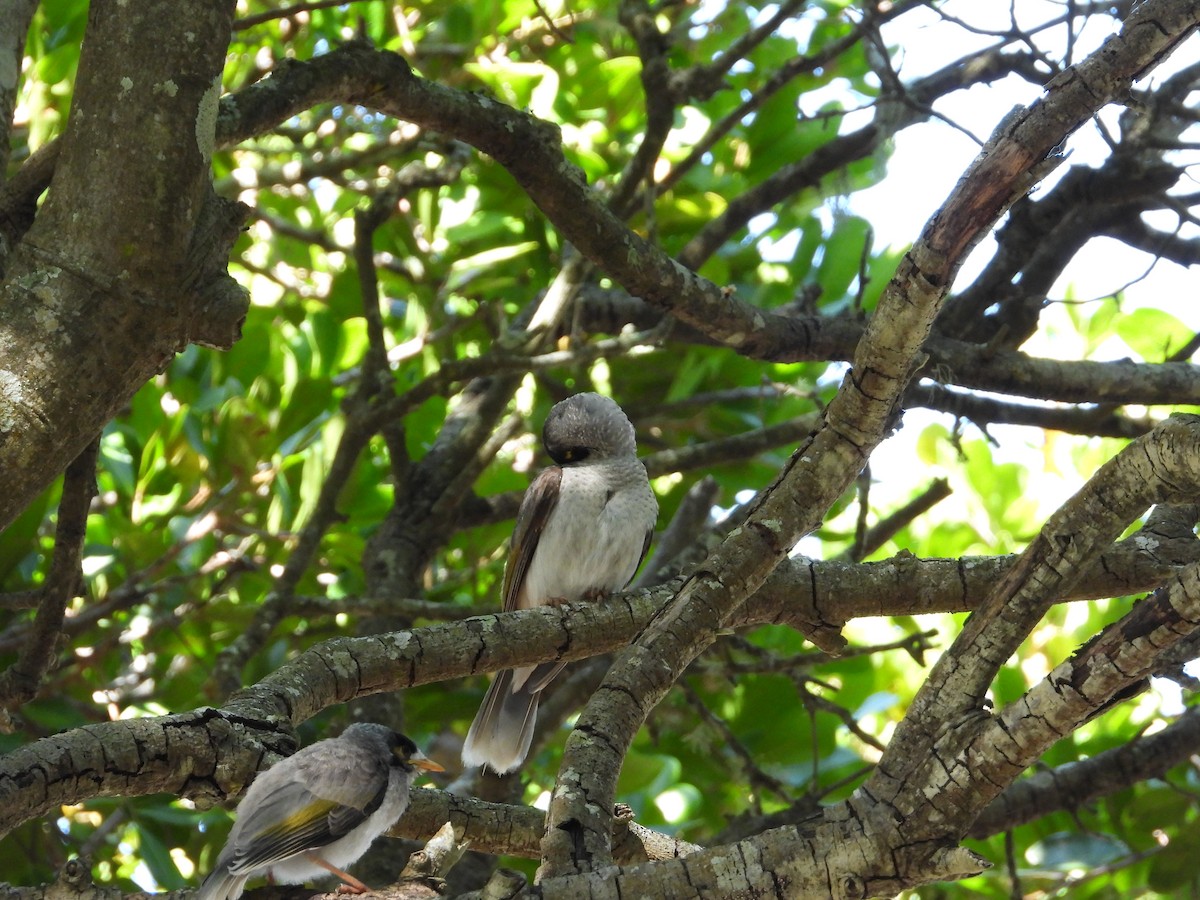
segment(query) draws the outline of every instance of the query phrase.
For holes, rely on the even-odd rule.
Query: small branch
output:
[[[842,39],[824,46],[814,56],[800,56],[790,60],[773,73],[761,87],[729,114],[716,123],[695,145],[684,160],[672,168],[665,179],[655,187],[660,195],[669,190],[689,171],[701,162],[706,154],[740,123],[760,109],[772,97],[796,78],[828,65],[840,55],[856,45],[868,30],[917,6],[923,5],[923,0],[911,0],[892,4],[885,12],[867,18]],[[678,76],[676,90],[682,94],[691,95],[697,91],[697,84],[708,90],[711,82],[708,70],[700,70],[700,74],[694,74],[695,69]]]
[[[794,444],[812,432],[819,420],[817,414],[797,418],[741,434],[674,449],[663,450],[644,456],[643,461],[651,478],[681,472],[692,472],[711,468],[716,465],[741,463],[761,453]],[[462,510],[458,525],[464,528],[497,522],[515,517],[523,493],[514,491],[479,500],[479,509]],[[657,544],[656,557],[661,551],[661,544]],[[711,512],[711,505],[704,513]]]
[[[50,570],[43,588],[33,626],[22,645],[17,661],[0,676],[0,706],[3,710],[0,730],[9,730],[11,725],[8,714],[35,696],[54,661],[67,603],[78,593],[82,580],[80,566],[86,534],[88,511],[96,491],[95,475],[99,444],[97,436],[66,469],[58,512],[54,551]]]
[[[935,480],[916,497],[890,515],[879,521],[864,534],[861,541],[857,538],[854,545],[845,551],[843,558],[854,561],[860,561],[877,550],[900,531],[941,501],[951,495],[952,490],[945,479],[940,478]]]
[[[432,621],[458,621],[475,616],[499,613],[499,607],[488,608],[477,605],[467,606],[417,598],[346,596],[335,599],[319,596],[297,596],[292,599],[291,612],[296,615],[311,617],[326,615],[330,616],[347,613],[357,615],[392,615],[411,620],[425,619]]]
[[[701,560],[706,553],[703,537],[710,532],[709,525],[712,515],[712,509],[719,495],[719,486],[711,476],[706,476],[690,487],[677,507],[675,515],[665,530],[654,540],[652,557],[632,585],[636,588],[656,586]]]
[[[779,799],[790,803],[792,799],[790,788],[786,783],[772,776],[757,765],[752,755],[742,744],[726,723],[710,710],[685,678],[678,683],[690,705],[704,722],[717,733],[720,739],[720,745],[732,753],[741,763],[741,776],[753,792],[764,789],[776,795]]]
[[[716,92],[725,76],[754,50],[775,33],[780,26],[807,5],[807,0],[789,0],[780,4],[772,16],[735,41],[711,63],[698,65],[676,75],[673,79],[677,103],[682,103],[694,98],[706,99]],[[836,45],[836,50],[823,50],[821,56],[831,59],[841,50],[851,45],[847,38]],[[801,67],[793,64],[787,68],[793,73]],[[811,71],[812,63],[806,59],[807,71]],[[888,10],[890,15],[897,15],[900,10]],[[856,28],[855,37],[860,33]],[[908,4],[898,3],[902,7]]]
[[[865,158],[902,129],[934,116],[933,103],[938,97],[978,84],[985,84],[1003,77],[1012,71],[1015,60],[992,49],[955,63],[918,81],[906,90],[903,103],[881,105],[872,123],[852,132],[837,135],[801,159],[784,166],[761,182],[730,201],[724,211],[696,234],[678,255],[678,262],[695,271],[737,232],[746,227],[752,218],[804,190],[818,186],[826,177],[840,171],[856,160]],[[869,30],[885,17],[867,18],[859,28]],[[858,41],[862,35],[857,29],[851,36]]]
[[[461,835],[448,820],[426,843],[422,849],[415,852],[410,856],[401,874],[401,878],[441,879],[445,877],[449,871],[468,849],[468,843],[462,842]]]
[[[261,648],[281,619],[291,613],[294,589],[316,553],[323,535],[338,517],[337,500],[373,433],[383,432],[395,467],[403,468],[408,463],[402,436],[402,417],[378,414],[395,398],[381,312],[373,248],[373,232],[392,215],[401,196],[420,188],[441,186],[457,178],[466,159],[465,147],[449,155],[445,167],[432,168],[418,162],[402,168],[385,190],[375,197],[367,210],[356,213],[355,254],[369,342],[360,371],[360,381],[345,403],[346,425],[312,513],[271,594],[256,612],[248,628],[219,654],[210,682],[223,697],[240,686],[240,671],[248,659]]]
[[[154,577],[192,543],[187,541],[180,541],[169,551],[143,570],[131,574],[125,582],[89,604],[83,610],[64,616],[61,633],[72,636],[95,624],[100,619],[144,601],[148,596],[182,586],[190,590],[192,581],[205,576],[218,567],[222,572],[212,587],[214,592],[219,592],[230,578],[253,567],[239,551],[222,549],[215,552],[206,563],[193,572],[186,574],[177,574],[146,585],[148,580]],[[28,642],[33,622],[17,622],[0,632],[0,653],[14,652]]]
[[[492,461],[502,447],[522,430],[524,422],[520,415],[511,415],[500,423],[469,459],[463,461],[459,470],[447,484],[429,511],[430,516],[436,520],[453,523],[464,498],[469,492],[481,473]]]
[[[235,32],[245,30],[267,22],[290,17],[306,12],[347,5],[357,0],[310,0],[289,6],[271,10],[234,20],[232,28]]]
[[[617,355],[631,355],[651,349],[662,339],[662,328],[624,335],[614,338],[578,344],[571,349],[526,356],[501,349],[478,357],[456,360],[443,360],[436,372],[406,391],[376,406],[368,418],[367,425],[379,427],[387,420],[401,417],[430,398],[446,392],[451,386],[494,375],[518,374],[586,364],[595,360]]]
[[[676,98],[670,87],[670,69],[667,56],[670,43],[669,35],[660,32],[656,19],[646,0],[622,0],[620,7],[620,20],[636,42],[642,65],[640,74],[645,105],[644,129],[638,148],[619,177],[616,188],[609,200],[610,208],[623,219],[639,208],[638,190],[642,184],[652,181],[655,164],[674,123]]]
[[[1102,437],[1135,438],[1149,431],[1155,423],[1147,417],[1133,418],[1119,413],[1106,406],[1054,406],[1011,402],[991,397],[950,389],[936,382],[926,381],[912,387],[905,398],[907,403],[950,414],[968,420],[984,430],[990,424],[1021,425],[1073,434]]]
[[[16,246],[32,224],[37,211],[39,198],[48,187],[57,165],[62,143],[60,139],[55,139],[41,147],[30,156],[0,190],[0,243],[10,248]]]
[[[29,589],[0,594],[0,609],[7,611],[19,611],[37,608],[42,595],[42,589]]]
[[[794,444],[812,433],[819,424],[820,416],[814,413],[726,438],[721,438],[681,448],[664,450],[648,455],[644,460],[651,477],[679,472],[705,470],[721,464],[741,463],[763,452]]]
[[[1126,789],[1139,782],[1164,776],[1167,771],[1188,761],[1193,755],[1200,740],[1200,708],[1190,707],[1164,729],[1079,761],[1036,773],[1014,783],[990,803],[970,828],[968,835],[973,838],[982,839],[1059,811],[1073,811],[1100,798]]]

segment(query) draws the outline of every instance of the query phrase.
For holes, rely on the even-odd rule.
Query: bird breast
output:
[[[556,506],[544,526],[526,576],[521,606],[537,606],[559,601],[574,601],[596,591],[617,592],[628,583],[639,564],[647,531],[654,526],[658,508],[641,463],[634,459],[622,462],[566,467],[563,471]]]

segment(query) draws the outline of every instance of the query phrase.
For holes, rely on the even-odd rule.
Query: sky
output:
[[[980,148],[964,131],[984,141],[1009,109],[1035,101],[1041,90],[1014,75],[996,84],[958,92],[937,103],[935,109],[963,130],[936,120],[905,130],[897,139],[887,178],[879,186],[854,194],[848,207],[872,223],[878,248],[912,243],[931,214],[943,203],[962,173]],[[1154,262],[1150,256],[1107,238],[1086,244],[1051,290],[1051,304],[1043,316],[1043,327],[1021,349],[1042,357],[1078,358],[1080,347],[1061,338],[1070,328],[1062,299],[1095,301],[1126,285],[1121,308],[1126,312],[1144,306],[1162,306],[1165,298],[1173,298],[1168,310],[1192,329],[1200,330],[1200,304],[1196,303],[1198,275],[1172,262]],[[900,75],[907,80],[933,71],[946,62],[945,46],[950,42],[956,54],[992,43],[993,39],[975,37],[925,9],[904,15],[883,29],[888,46],[900,47]],[[1024,464],[1032,474],[1044,470],[1042,433],[1028,428],[997,426],[988,430],[1000,443],[995,456]],[[888,460],[911,461],[910,445],[925,424],[937,420],[949,425],[953,417],[915,410],[905,415],[905,428],[873,457],[873,473],[884,479]],[[1099,165],[1108,153],[1096,124],[1085,124],[1066,144],[1067,162],[1038,189],[1044,192],[1072,165]],[[1008,25],[1009,2],[960,0],[944,4],[943,10],[981,27],[1003,29]],[[1051,21],[1062,14],[1062,4],[1036,0],[1015,0],[1011,7],[1021,25]],[[1079,484],[1051,476],[1030,483],[1049,510],[1060,504]],[[995,249],[990,236],[974,251],[957,278],[960,285],[968,284]],[[1096,25],[1076,35],[1075,54],[1077,59],[1095,50],[1111,31]],[[1153,79],[1196,59],[1200,37],[1190,37],[1193,52],[1179,51]],[[1131,350],[1121,341],[1111,341],[1091,354],[1095,360],[1127,357]],[[1040,44],[1049,51],[1060,51],[1066,30],[1060,26],[1042,34]],[[1119,110],[1106,109],[1099,118],[1114,131]],[[1169,230],[1175,226],[1175,216],[1165,213],[1156,224]],[[1181,236],[1200,236],[1200,229],[1188,225]]]

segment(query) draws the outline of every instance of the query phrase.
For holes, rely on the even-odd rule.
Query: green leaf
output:
[[[845,217],[837,222],[832,233],[823,244],[821,261],[818,267],[816,278],[823,288],[822,302],[829,302],[844,296],[859,273],[863,258],[864,248],[869,248],[872,229],[867,221],[858,217]]]
[[[7,528],[0,532],[0,583],[5,582],[13,571],[22,560],[39,552],[39,546],[37,538],[44,517],[52,500],[60,492],[57,485],[43,491],[27,506]]]
[[[1194,336],[1194,331],[1186,326],[1175,316],[1157,308],[1141,308],[1117,320],[1116,333],[1141,359],[1150,362],[1160,362],[1171,356]]]
[[[142,827],[137,829],[137,839],[142,860],[159,886],[168,890],[180,890],[189,886],[186,879],[184,879],[167,848],[156,836],[153,827]]]

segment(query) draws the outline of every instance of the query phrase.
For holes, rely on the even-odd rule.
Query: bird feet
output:
[[[309,852],[304,855],[311,862],[325,869],[344,882],[336,888],[338,893],[353,894],[369,893],[371,889],[367,885],[348,873],[331,864],[314,853]]]

